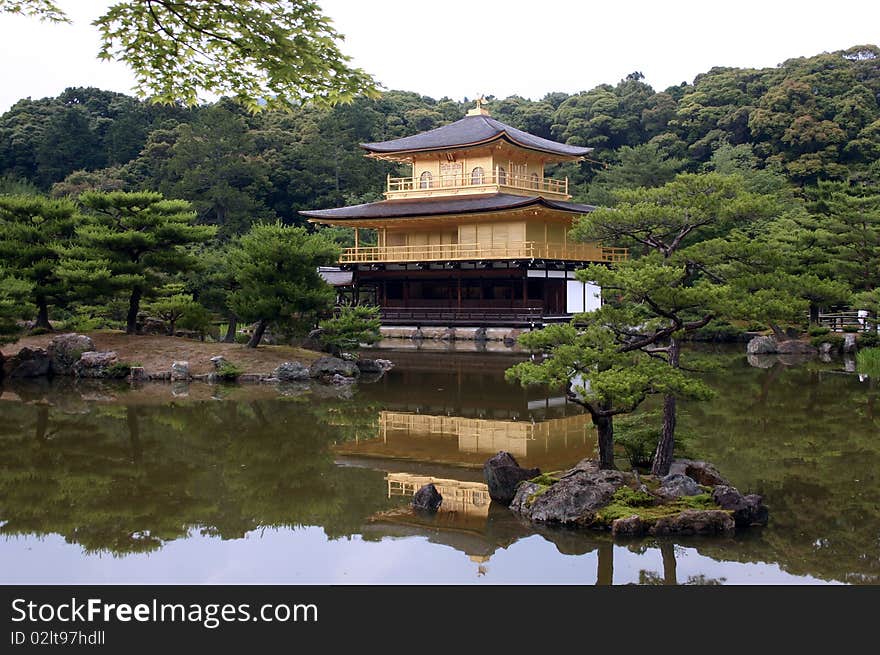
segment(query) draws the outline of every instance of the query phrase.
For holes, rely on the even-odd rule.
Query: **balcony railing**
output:
[[[566,243],[546,243],[528,241],[501,245],[461,244],[435,244],[396,246],[380,246],[345,248],[340,258],[340,263],[346,264],[363,263],[392,263],[469,260],[549,259],[554,260],[604,262],[609,263],[624,261],[628,258],[628,250],[624,248],[611,248],[594,244]]]
[[[430,192],[435,191],[442,193],[459,189],[478,190],[484,188],[491,189],[502,187],[557,195],[568,196],[568,178],[560,179],[541,177],[534,175],[518,175],[497,171],[480,174],[445,175],[428,178],[416,177],[387,177],[387,196],[416,191]]]

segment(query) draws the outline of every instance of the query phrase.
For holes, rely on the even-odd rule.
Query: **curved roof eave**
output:
[[[580,158],[594,149],[561,143],[533,135],[486,116],[468,116],[452,123],[421,133],[388,141],[359,144],[371,154],[384,155],[402,155],[410,153],[445,150],[478,146],[499,139],[505,139],[520,147],[564,158]]]
[[[338,208],[319,210],[299,210],[300,215],[319,220],[366,220],[390,218],[413,218],[454,214],[468,214],[519,209],[537,204],[552,209],[573,213],[584,214],[592,211],[596,208],[590,205],[547,199],[541,196],[522,196],[498,193],[486,195],[455,198],[437,198],[390,200]]]

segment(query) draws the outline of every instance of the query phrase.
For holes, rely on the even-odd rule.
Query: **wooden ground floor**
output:
[[[576,281],[572,268],[539,268],[505,265],[480,266],[471,267],[411,266],[388,267],[381,270],[365,267],[351,269],[351,277],[347,284],[336,286],[342,298],[350,302],[374,304],[380,307],[384,325],[463,325],[477,326],[500,325],[532,326],[569,319],[574,313],[595,309],[600,303],[598,287]]]

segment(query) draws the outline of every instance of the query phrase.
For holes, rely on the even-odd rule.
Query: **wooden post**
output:
[[[354,230],[354,243],[356,250],[359,246],[359,228],[355,227]]]
[[[544,257],[549,255],[548,234],[548,223],[546,218],[543,223],[544,231],[544,243],[542,247],[543,251],[545,253]]]

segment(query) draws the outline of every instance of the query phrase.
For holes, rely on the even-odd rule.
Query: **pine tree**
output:
[[[80,218],[75,205],[67,200],[50,200],[44,197],[31,195],[0,196],[0,260],[17,276],[31,283],[32,300],[37,310],[35,328],[52,329],[49,320],[49,306],[62,302],[66,294],[64,282],[59,275],[59,250],[69,244]]]
[[[132,334],[136,332],[137,318],[142,298],[151,296],[170,274],[191,270],[198,263],[190,248],[209,239],[217,232],[215,227],[193,225],[196,216],[186,201],[165,199],[161,194],[150,192],[88,192],[80,195],[80,201],[87,212],[82,225],[76,230],[77,238],[75,245],[65,251],[62,274],[76,288],[92,297],[124,293],[127,297],[126,333]]]
[[[773,197],[746,192],[741,178],[710,173],[701,175],[683,174],[660,188],[620,191],[615,209],[600,209],[584,217],[572,232],[578,238],[639,247],[646,255],[613,266],[593,265],[576,273],[580,281],[596,283],[612,295],[599,311],[577,317],[570,331],[550,335],[559,341],[539,348],[551,356],[549,363],[521,365],[512,375],[538,379],[556,369],[553,379],[579,377],[588,381],[586,399],[595,405],[588,408],[600,432],[613,435],[613,428],[600,423],[634,409],[646,394],[663,394],[663,423],[651,471],[656,475],[667,475],[674,451],[678,397],[706,397],[706,388],[689,374],[681,360],[681,341],[716,318],[726,318],[736,313],[744,302],[761,302],[715,271],[719,261],[697,260],[691,250],[700,238],[719,237],[737,228],[772,219],[779,210]],[[523,343],[535,345],[543,338],[528,334]],[[790,311],[793,301],[782,304],[780,311]],[[779,290],[773,288],[774,299],[778,299]],[[599,451],[611,449],[608,442]],[[767,312],[776,307],[768,303]],[[666,370],[655,368],[659,362]]]
[[[278,223],[254,225],[230,250],[230,265],[240,288],[230,295],[230,307],[244,320],[256,322],[256,327],[247,347],[254,348],[258,346],[269,323],[290,318],[295,315],[326,308],[332,303],[334,296],[333,289],[319,275],[317,267],[337,262],[340,250],[332,240],[319,233],[311,234],[303,228],[289,227]]]
[[[12,277],[0,267],[0,345],[14,341],[20,331],[19,320],[26,316],[31,309],[28,303],[28,298],[31,293],[31,284],[19,278]],[[0,376],[2,376],[2,366],[0,366]],[[2,356],[0,356],[0,364],[2,364]]]
[[[343,307],[340,311],[339,315],[320,322],[319,326],[322,330],[320,338],[321,343],[329,347],[335,352],[352,352],[358,349],[361,344],[373,344],[380,340],[380,328],[379,307],[356,305]]]

